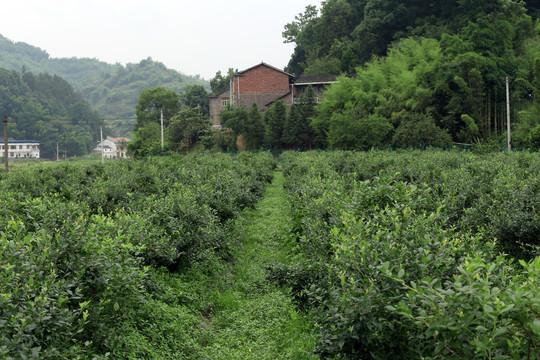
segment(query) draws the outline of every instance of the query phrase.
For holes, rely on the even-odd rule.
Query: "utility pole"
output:
[[[7,117],[5,114],[3,124],[4,122],[4,154],[5,168],[5,172],[8,173],[9,172],[8,157],[8,137],[7,126],[8,122]]]
[[[163,115],[163,111],[161,108],[161,114],[160,118],[161,122],[161,146],[162,152],[164,149],[164,132]]]
[[[509,86],[509,82],[510,80],[508,76],[506,78],[505,76],[506,90],[507,111],[507,146],[509,153],[511,150],[511,135],[510,114],[510,105]]]
[[[229,98],[229,106],[233,107],[233,90],[234,92],[233,85],[233,78],[232,75],[230,79]]]
[[[59,160],[59,144],[57,141],[56,146],[56,156],[57,154],[56,159],[58,162]]]
[[[104,148],[103,139],[102,126],[100,126],[100,132],[101,148],[101,161],[103,165],[104,163]]]

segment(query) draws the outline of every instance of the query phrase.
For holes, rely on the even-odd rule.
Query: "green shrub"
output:
[[[406,343],[409,353],[415,357],[428,356],[432,359],[476,359],[531,359],[540,357],[540,256],[528,264],[521,260],[523,268],[520,272],[514,272],[507,258],[500,256],[492,261],[487,261],[477,254],[467,257],[453,279],[445,281],[435,278],[425,278],[417,282],[407,282],[400,276],[389,271],[388,263],[380,268],[407,292],[407,296],[395,306],[387,306],[388,311],[402,315],[408,335]]]
[[[527,276],[514,267],[512,258],[500,254],[503,250],[517,257],[533,257],[538,248],[539,158],[533,154],[501,154],[477,155],[469,153],[428,151],[394,152],[371,151],[366,153],[342,152],[286,153],[282,155],[294,222],[293,233],[297,241],[297,264],[286,268],[276,265],[270,269],[270,279],[291,288],[297,297],[306,303],[318,331],[318,353],[324,358],[356,359],[461,358],[533,358],[538,357],[538,286],[537,259],[526,265]],[[302,274],[310,271],[314,274],[302,281]]]

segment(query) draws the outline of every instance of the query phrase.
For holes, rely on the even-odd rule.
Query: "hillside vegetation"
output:
[[[197,76],[188,76],[168,68],[163,64],[148,58],[143,60],[136,64],[109,64],[96,59],[82,58],[51,58],[46,51],[28,44],[19,42],[14,42],[0,35],[0,66],[10,70],[21,72],[23,68],[34,73],[46,73],[60,76],[69,82],[103,117],[120,119],[109,123],[115,131],[112,135],[122,135],[132,130],[133,121],[120,121],[124,118],[133,118],[139,95],[145,89],[158,86],[178,92],[184,90],[187,85],[200,85],[209,88],[209,83]]]
[[[330,0],[322,3],[320,10],[311,5],[291,23],[287,24],[283,33],[286,42],[293,42],[297,45],[286,70],[297,74],[315,75],[330,73],[349,74],[350,78],[343,78],[326,93],[312,124],[317,134],[316,141],[320,147],[339,149],[362,149],[391,144],[395,146],[443,146],[453,141],[465,143],[488,142],[502,145],[506,138],[506,108],[505,77],[509,77],[512,126],[514,145],[520,147],[537,147],[540,134],[540,27],[536,19],[538,1],[486,0],[421,1],[417,0]]]
[[[40,140],[41,157],[48,158],[56,158],[57,142],[60,151],[63,155],[74,156],[86,155],[92,150],[100,135],[99,129],[101,124],[100,115],[77,93],[73,89],[70,84],[57,75],[41,74],[36,75],[28,71],[21,73],[0,68],[0,114],[8,116],[8,136],[15,139]]]

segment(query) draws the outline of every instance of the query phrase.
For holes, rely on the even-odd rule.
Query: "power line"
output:
[[[91,118],[87,119],[60,117],[56,117],[58,118],[44,118],[36,120],[38,121],[90,121],[96,122],[101,121],[101,122],[108,121],[113,121],[126,120],[135,121],[138,119],[135,117],[129,117],[107,118]]]

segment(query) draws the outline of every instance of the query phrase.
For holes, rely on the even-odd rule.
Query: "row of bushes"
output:
[[[197,358],[198,347],[185,332],[200,321],[200,313],[191,311],[189,293],[171,294],[178,286],[172,288],[166,284],[174,280],[174,276],[164,276],[163,271],[173,275],[193,266],[208,271],[229,259],[234,239],[227,233],[234,218],[243,208],[253,206],[260,197],[276,163],[271,156],[263,154],[242,154],[235,156],[214,154],[210,156],[192,155],[173,158],[86,165],[58,165],[21,169],[3,176],[0,185],[4,190],[0,196],[0,358],[56,359],[95,358]]]
[[[311,316],[318,330],[319,341],[318,352],[324,358],[362,359],[461,358],[530,359],[540,357],[540,257],[537,257],[540,228],[538,220],[540,158],[535,154],[477,156],[471,154],[447,152],[374,152],[365,153],[343,152],[317,153],[286,153],[282,155],[294,220],[293,233],[297,241],[298,263],[288,267],[278,264],[270,269],[270,278],[290,287]],[[508,248],[516,258],[503,254]]]

